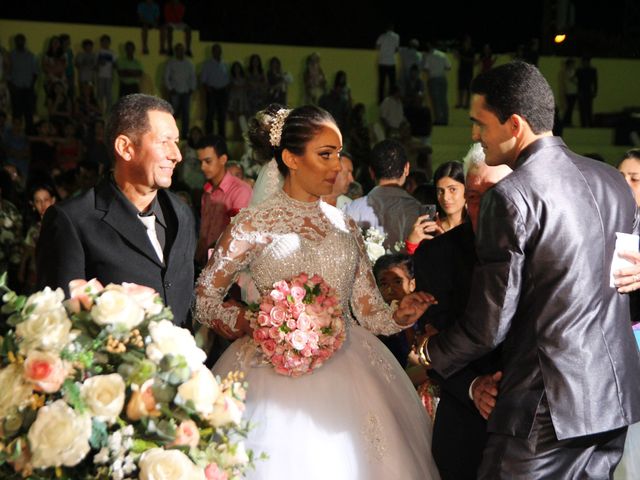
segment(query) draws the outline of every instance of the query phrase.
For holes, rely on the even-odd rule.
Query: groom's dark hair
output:
[[[402,144],[395,140],[389,139],[380,142],[374,146],[371,155],[370,165],[377,180],[384,179],[394,179],[399,178],[403,175],[405,166],[408,160],[405,149]]]
[[[503,125],[513,113],[524,118],[531,128],[534,134],[552,131],[554,122],[555,104],[553,93],[549,84],[537,67],[522,61],[514,61],[498,66],[478,75],[471,83],[471,93],[485,96],[485,108],[494,113]]]

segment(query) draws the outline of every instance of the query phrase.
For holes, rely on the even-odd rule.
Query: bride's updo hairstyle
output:
[[[275,158],[279,170],[285,178],[288,174],[288,168],[283,161],[282,153],[285,148],[296,155],[303,155],[307,144],[327,123],[337,124],[329,112],[316,106],[308,105],[289,110],[278,104],[271,104],[265,109],[257,113],[255,117],[250,120],[248,131],[249,139],[258,163],[263,164],[268,162],[271,158]]]

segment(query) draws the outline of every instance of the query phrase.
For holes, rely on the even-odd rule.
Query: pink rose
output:
[[[321,294],[317,296],[315,301],[316,301],[317,304],[321,305],[325,302],[326,298],[324,295]]]
[[[296,278],[297,281],[303,284],[307,282],[309,277],[308,276],[306,273],[300,273]]]
[[[279,341],[283,338],[284,334],[279,330],[279,328],[274,326],[269,329],[269,337],[274,340]]]
[[[291,330],[295,330],[297,327],[297,323],[295,319],[291,318],[286,321],[286,326]]]
[[[53,393],[59,391],[67,376],[68,372],[67,365],[61,360],[57,354],[49,352],[43,352],[33,350],[28,355],[24,363],[24,378],[28,381],[34,383],[34,390],[47,393]]]
[[[301,351],[301,355],[304,357],[312,357],[314,352],[313,351],[313,350],[309,344],[307,344]]]
[[[317,274],[315,274],[311,277],[310,281],[315,284],[322,284],[323,282],[323,280],[321,276]]]
[[[286,281],[281,281],[277,282],[273,285],[274,289],[280,292],[286,297],[290,292],[289,286],[288,285]]]
[[[266,339],[261,345],[262,349],[264,353],[267,357],[271,357],[275,354],[276,348],[276,343],[275,341],[271,339]]]
[[[293,347],[295,349],[299,351],[304,349],[308,342],[308,333],[301,330],[297,330],[292,332],[289,337],[289,341]]]
[[[310,317],[305,313],[301,313],[298,318],[297,321],[297,325],[300,330],[306,331],[311,330],[314,326],[314,324]]]
[[[311,347],[312,345],[312,348],[317,349],[318,348],[319,336],[315,331],[309,331],[308,334],[308,342]]]
[[[228,480],[228,476],[226,472],[220,469],[217,464],[213,463],[207,466],[204,471],[206,480]]]
[[[253,338],[256,343],[260,344],[266,340],[269,339],[269,330],[265,328],[258,328],[253,331]]]
[[[93,304],[93,300],[90,295],[96,295],[101,292],[104,288],[100,282],[94,278],[89,281],[82,279],[76,279],[69,282],[70,302],[75,305],[79,302],[85,310],[90,310]]]
[[[270,297],[276,302],[285,300],[286,298],[285,294],[284,294],[278,290],[272,290],[270,293]]]
[[[283,367],[284,365],[284,356],[281,354],[275,354],[271,357],[271,361],[275,368],[276,367]]]
[[[257,321],[260,326],[270,326],[271,324],[271,318],[269,314],[262,312],[260,312],[257,317]]]
[[[302,287],[298,286],[295,286],[291,288],[291,292],[290,293],[293,298],[296,302],[300,302],[305,298],[306,292]]]
[[[276,327],[281,325],[287,320],[288,316],[286,311],[280,307],[274,307],[271,311],[270,315],[271,319],[271,324]]]
[[[162,304],[156,301],[159,299],[159,294],[152,288],[142,285],[124,282],[122,286],[126,294],[132,297],[135,302],[141,307],[148,312],[155,314],[159,313],[162,309]]]
[[[264,302],[260,304],[260,310],[265,313],[269,315],[273,307],[272,303]]]
[[[292,305],[291,304],[290,309],[289,309],[293,317],[293,318],[298,319],[300,315],[301,314],[306,311],[306,306],[301,303],[297,303]]]
[[[176,430],[176,436],[175,440],[170,444],[173,446],[182,446],[197,447],[200,439],[200,436],[198,428],[194,421],[190,420],[187,420],[180,423],[180,424]]]

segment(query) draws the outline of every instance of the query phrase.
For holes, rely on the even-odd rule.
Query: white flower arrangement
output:
[[[243,441],[250,428],[242,418],[247,387],[237,371],[224,379],[217,378],[201,363],[207,358],[188,331],[171,324],[172,315],[152,289],[132,284],[102,286],[95,280],[70,282],[71,299],[64,301],[63,290],[47,288],[26,298],[8,290],[3,275],[0,279],[0,290],[4,290],[2,311],[10,328],[0,343],[0,479],[124,479],[213,478],[238,479],[254,462],[253,452],[245,450]]]

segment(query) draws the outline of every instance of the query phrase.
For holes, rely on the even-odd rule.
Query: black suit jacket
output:
[[[165,265],[158,259],[149,240],[144,226],[132,211],[132,205],[110,179],[103,179],[96,186],[80,196],[56,204],[48,209],[43,219],[42,228],[36,251],[38,282],[40,288],[46,286],[63,288],[68,296],[68,282],[78,278],[88,279],[97,278],[102,284],[130,282],[152,287],[161,295],[166,305],[171,307],[176,325],[183,325],[187,320],[193,294],[194,276],[193,262],[196,240],[193,213],[177,196],[166,190],[158,190],[158,197],[167,225],[167,235],[165,249]]]
[[[472,363],[445,379],[432,370],[428,374],[440,383],[441,396],[436,413],[433,435],[432,452],[443,480],[472,480],[476,478],[486,440],[486,423],[469,397],[469,389],[473,380],[479,376],[500,370],[499,349],[471,362]],[[421,324],[430,323],[440,331],[448,330],[464,311],[470,292],[473,269],[477,259],[475,248],[475,237],[470,221],[465,223],[431,240],[422,242],[413,256],[417,290],[432,293],[439,303],[429,308],[420,320]]]
[[[519,157],[514,171],[483,196],[476,242],[479,262],[474,270],[471,292],[464,319],[430,341],[427,349],[435,369],[447,378],[467,364],[502,343],[503,377],[497,402],[488,424],[488,431],[526,438],[529,434],[538,404],[545,392],[555,432],[559,440],[613,430],[640,420],[640,356],[631,330],[628,298],[609,285],[610,267],[616,240],[615,232],[633,232],[636,219],[636,203],[622,176],[611,166],[573,154],[559,137],[543,137],[528,146]]]

